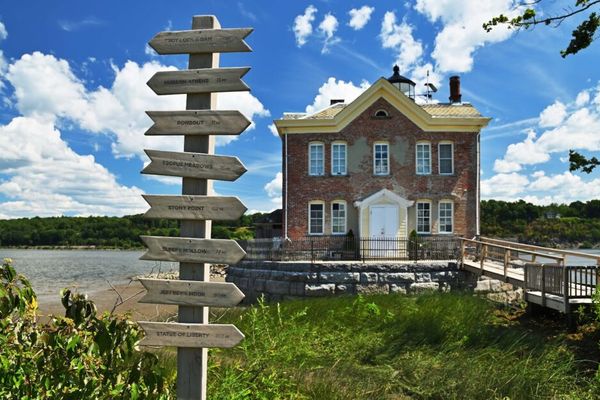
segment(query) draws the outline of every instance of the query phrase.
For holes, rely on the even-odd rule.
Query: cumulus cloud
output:
[[[432,55],[437,67],[441,73],[454,72],[467,72],[471,70],[473,65],[473,55],[476,49],[490,43],[496,43],[508,39],[513,31],[501,26],[496,27],[489,33],[482,29],[482,24],[495,16],[503,14],[509,17],[516,15],[520,9],[513,10],[514,0],[489,0],[485,1],[473,0],[456,1],[452,0],[417,0],[414,8],[432,23],[440,22],[442,26],[441,30],[436,34],[435,45]]]
[[[337,43],[341,40],[334,36],[339,24],[337,18],[333,15],[331,13],[327,13],[324,17],[318,28],[321,33],[324,37],[324,43],[321,52],[324,53],[328,53],[330,48],[333,44]]]
[[[566,107],[563,103],[557,100],[551,105],[547,107],[540,113],[539,120],[539,127],[553,127],[557,126],[562,123],[567,114]]]
[[[0,40],[4,40],[8,37],[8,33],[4,24],[0,20]]]
[[[273,123],[269,125],[268,124],[268,128],[273,135],[277,137],[279,137],[279,135],[277,131],[277,129],[274,123]]]
[[[490,198],[502,200],[514,200],[525,191],[524,190],[529,183],[529,179],[524,175],[513,172],[514,173],[505,173],[497,174],[486,180],[481,180],[481,194],[483,198]]]
[[[293,29],[298,47],[302,47],[307,42],[307,38],[312,34],[313,30],[312,24],[315,19],[315,15],[318,10],[313,5],[309,5],[305,10],[304,13],[295,17]]]
[[[367,81],[362,81],[358,87],[351,81],[347,82],[331,77],[319,88],[317,96],[316,95],[312,104],[306,107],[306,113],[311,114],[329,106],[331,99],[343,99],[347,103],[351,102],[370,86]]]
[[[278,207],[281,207],[282,201],[282,181],[283,177],[281,172],[278,172],[274,178],[274,179],[267,183],[264,187],[264,189],[272,202]]]
[[[349,14],[351,18],[348,25],[355,30],[361,30],[368,23],[375,8],[366,5],[358,9],[354,8],[350,10],[348,14]]]
[[[397,51],[396,61],[402,73],[410,69],[421,59],[423,52],[423,46],[421,41],[415,40],[412,32],[414,28],[405,21],[398,23],[394,12],[386,12],[381,27],[380,37],[383,48],[390,48]]]

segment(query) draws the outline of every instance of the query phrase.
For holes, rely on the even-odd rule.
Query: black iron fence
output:
[[[346,236],[308,236],[297,240],[257,239],[239,242],[247,253],[245,260],[290,261],[377,261],[413,261],[458,260],[460,256],[460,239],[456,237],[420,237],[416,239],[410,239],[391,237],[369,237],[365,238]]]

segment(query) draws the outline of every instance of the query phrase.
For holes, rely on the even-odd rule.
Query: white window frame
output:
[[[438,144],[438,171],[440,175],[453,175],[454,173],[454,143],[450,141],[443,141],[439,143]],[[441,154],[441,146],[443,145],[450,145],[451,153],[451,171],[449,172],[442,172],[441,165],[442,167],[441,159],[442,161]]]
[[[331,235],[345,235],[347,231],[347,202],[343,200],[334,200],[331,204]],[[336,204],[343,206],[343,221],[342,229],[338,232],[334,232],[334,227],[336,226],[335,222],[335,218],[342,218],[342,217],[336,217],[334,213],[334,209],[333,209]]]
[[[381,141],[377,142],[374,142],[373,147],[373,175],[380,176],[385,176],[390,175],[390,149],[389,142],[386,142]],[[377,173],[377,167],[376,169],[377,159],[376,157],[377,151],[376,152],[377,146],[383,146],[381,145],[385,145],[387,150],[386,151],[387,158],[385,159],[387,167],[387,171],[384,173],[380,173],[382,172]]]
[[[347,175],[347,162],[348,158],[347,151],[347,143],[342,141],[334,141],[331,145],[331,174],[335,176],[342,176]],[[342,146],[343,148],[344,159],[343,166],[341,167],[344,169],[340,172],[336,172],[334,166],[335,159],[334,154],[334,148],[337,146]]]
[[[431,234],[432,232],[432,204],[431,200],[421,199],[422,200],[417,200],[415,204],[415,215],[416,223],[415,227],[418,234]],[[422,204],[428,204],[429,208],[429,222],[428,226],[429,230],[427,231],[419,230],[419,205]]]
[[[431,142],[427,141],[418,141],[415,146],[415,171],[417,175],[431,175],[432,171],[432,165]],[[429,150],[428,155],[429,153],[428,159],[429,163],[428,164],[428,172],[421,171],[420,173],[419,168],[419,146],[423,146],[425,145],[427,146]]]
[[[308,204],[308,235],[314,236],[319,235],[323,235],[325,230],[325,222],[326,218],[325,213],[325,202],[316,200],[314,201],[310,201]],[[320,205],[321,207],[322,212],[321,223],[321,231],[319,232],[311,232],[312,230],[312,225],[311,206],[313,206],[314,205]]]
[[[454,202],[451,200],[440,200],[438,203],[438,233],[443,234],[453,234],[454,230]],[[442,204],[450,204],[450,220],[451,228],[453,228],[449,231],[445,230],[443,232],[442,227],[442,218],[441,214],[442,208]]]
[[[323,176],[325,173],[325,147],[323,142],[310,142],[308,148],[308,174],[311,176]],[[314,173],[312,169],[312,161],[313,163],[312,154],[312,150],[313,146],[316,147],[321,147],[321,151],[322,157],[321,164],[320,162],[321,169],[320,173]]]

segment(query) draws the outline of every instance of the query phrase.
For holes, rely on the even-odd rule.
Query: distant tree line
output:
[[[481,201],[481,234],[487,236],[517,239],[522,242],[551,246],[572,246],[591,247],[600,243],[600,200],[593,200],[586,202],[577,201],[569,204],[552,204],[544,206],[539,206],[524,201],[508,202],[493,200]]]
[[[156,220],[143,218],[141,214],[121,217],[41,217],[0,220],[0,246],[87,246],[125,248],[143,247],[139,235],[174,236],[179,236],[179,222],[175,220],[160,219]],[[256,213],[251,215],[245,215],[235,221],[221,222],[217,221],[213,222],[212,238],[250,239],[254,237],[253,222],[265,214]]]

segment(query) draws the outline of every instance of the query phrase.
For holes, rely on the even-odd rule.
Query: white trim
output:
[[[389,114],[387,110],[383,109],[378,109],[374,114],[373,116],[377,118],[382,118],[389,117]],[[381,112],[382,112],[386,115],[376,115]]]
[[[452,141],[448,140],[443,140],[445,141],[440,141],[438,144],[438,171],[439,175],[443,175],[445,176],[454,174],[454,144]],[[441,170],[441,153],[440,146],[443,145],[450,145],[451,147],[451,172],[449,173],[442,173]]]
[[[308,145],[308,175],[311,176],[324,176],[325,174],[325,146],[323,142],[319,141],[311,141]],[[320,146],[322,149],[322,157],[323,159],[321,161],[322,171],[320,174],[314,173],[313,174],[311,169],[312,161],[312,152],[311,150],[313,146]]]
[[[431,141],[420,140],[416,142],[415,147],[415,171],[416,175],[431,175],[432,173],[432,156]],[[418,153],[418,149],[419,145],[427,145],[429,149],[429,158],[428,156],[429,162],[429,172],[425,173],[426,172],[419,172],[418,167],[418,159],[419,161]]]
[[[428,199],[420,199],[415,202],[415,229],[418,234],[431,234],[432,232],[432,201]],[[419,231],[419,212],[418,208],[419,204],[429,204],[429,231]]]
[[[331,175],[334,176],[344,176],[348,174],[347,168],[348,158],[348,149],[347,142],[343,141],[333,141],[331,144]],[[336,146],[337,145],[343,145],[344,149],[344,158],[343,173],[334,173],[334,146]]]
[[[331,231],[331,235],[345,235],[347,232],[347,221],[348,209],[347,202],[344,200],[333,200],[331,203],[330,211],[331,209],[330,218],[331,222],[330,226]],[[344,208],[344,215],[343,228],[341,232],[334,232],[334,215],[333,208],[334,204],[342,204]]]
[[[373,143],[373,175],[378,176],[386,176],[390,175],[391,171],[390,164],[390,146],[388,141],[377,141]],[[387,172],[385,173],[376,173],[376,146],[378,146],[379,145],[385,145],[387,149],[386,153],[387,155],[386,161],[387,167]]]
[[[288,170],[289,166],[288,161],[288,143],[287,136],[286,134],[284,139],[285,143],[285,175],[284,180],[285,192],[284,223],[284,238],[287,239],[288,237]]]
[[[443,199],[439,201],[438,202],[438,233],[441,234],[453,234],[454,232],[454,202],[451,200],[447,199]],[[450,231],[441,231],[441,204],[450,204],[451,206],[450,210],[451,214],[451,224],[452,230]]]
[[[307,234],[310,236],[315,236],[324,235],[325,229],[325,223],[326,219],[325,210],[325,202],[320,200],[312,200],[314,201],[309,201],[308,206],[308,213],[307,217],[308,221],[307,226]],[[321,205],[322,207],[322,229],[320,233],[316,232],[312,233],[311,230],[311,206],[314,205]]]

